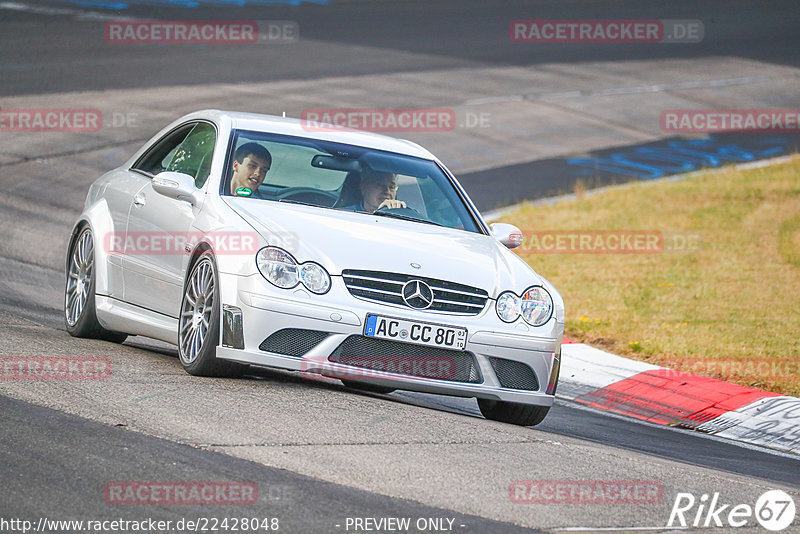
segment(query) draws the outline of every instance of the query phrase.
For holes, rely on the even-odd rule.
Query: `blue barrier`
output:
[[[329,5],[329,0],[129,0],[125,2],[120,2],[97,0],[58,0],[61,2],[86,7],[120,10],[139,5],[159,5],[173,7],[189,8],[223,6],[235,6],[239,7],[248,5],[265,6],[297,6],[303,4]]]
[[[672,174],[687,172],[707,167],[717,167],[726,163],[746,162],[788,153],[791,140],[783,137],[773,137],[757,140],[754,144],[759,146],[743,146],[734,142],[717,140],[713,137],[703,139],[673,140],[662,146],[635,147],[619,152],[614,152],[605,157],[587,158],[569,158],[567,164],[615,174],[631,176],[641,179],[653,179]]]

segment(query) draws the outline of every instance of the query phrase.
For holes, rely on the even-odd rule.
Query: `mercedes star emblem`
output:
[[[431,306],[433,302],[433,291],[426,283],[419,280],[410,280],[402,287],[402,296],[407,305],[416,309],[425,309]]]

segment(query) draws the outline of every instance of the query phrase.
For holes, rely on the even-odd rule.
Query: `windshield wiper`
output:
[[[389,211],[377,210],[371,213],[374,215],[383,216],[393,218],[410,221],[430,224],[438,226],[445,226],[441,224],[430,220],[419,218],[409,216],[391,212]]]

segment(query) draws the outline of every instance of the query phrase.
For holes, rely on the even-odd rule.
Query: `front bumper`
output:
[[[332,288],[326,295],[313,295],[302,289],[283,290],[273,287],[259,275],[245,276],[220,274],[222,307],[241,310],[241,332],[233,346],[226,346],[226,334],[216,352],[218,358],[254,365],[315,373],[334,378],[361,381],[397,389],[464,397],[472,397],[541,406],[552,406],[564,325],[553,318],[542,327],[534,328],[519,320],[511,325],[501,322],[494,311],[494,300],[489,300],[480,314],[467,316],[423,311],[355,298],[347,290],[341,277],[332,276]],[[464,351],[473,355],[479,377],[470,381],[434,378],[342,364],[328,360],[349,337],[363,335],[365,317],[369,313],[402,318],[409,320],[467,328],[467,341]],[[259,349],[262,342],[273,334],[285,329],[302,329],[326,333],[323,339],[301,354],[288,355]],[[491,358],[518,362],[529,366],[536,378],[536,389],[517,389],[503,386]],[[403,344],[405,349],[416,345]]]

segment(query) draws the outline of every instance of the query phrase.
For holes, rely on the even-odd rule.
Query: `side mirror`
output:
[[[152,181],[153,189],[160,194],[174,199],[186,201],[193,205],[197,205],[201,198],[201,191],[195,187],[195,179],[186,174],[178,172],[161,172],[154,177]]]
[[[489,227],[493,237],[509,249],[513,249],[518,247],[523,243],[524,235],[520,229],[513,225],[505,223],[492,223]]]

